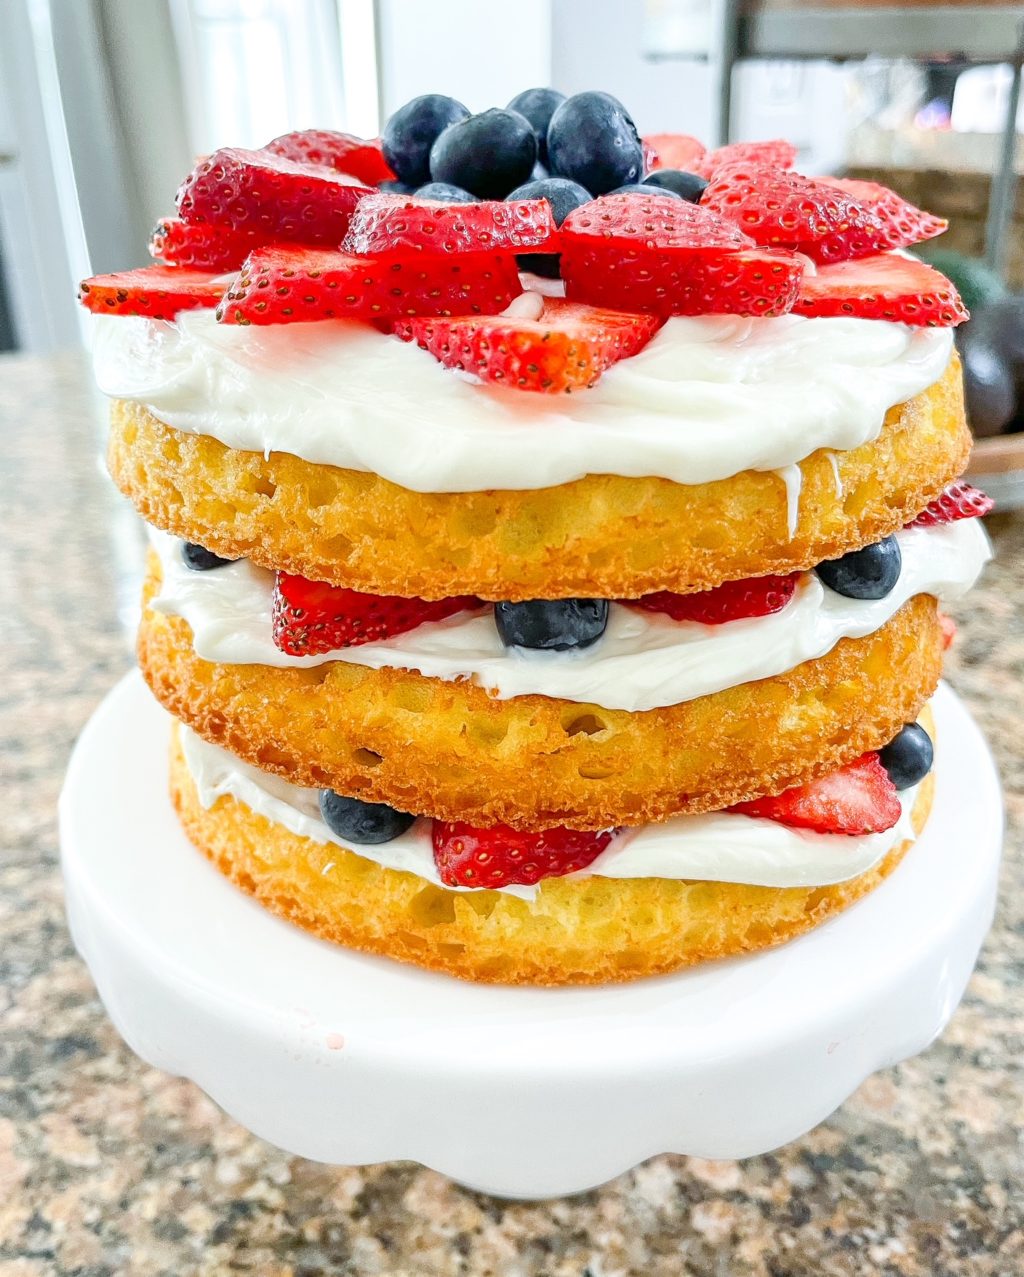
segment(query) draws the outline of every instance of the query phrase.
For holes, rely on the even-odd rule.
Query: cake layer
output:
[[[891,534],[909,521],[964,469],[971,441],[964,417],[959,362],[954,358],[943,377],[927,390],[889,411],[879,436],[846,452],[817,451],[782,474],[750,470],[710,483],[679,484],[665,479],[594,475],[547,489],[424,494],[408,490],[376,475],[308,462],[289,454],[232,450],[210,436],[170,428],[140,404],[125,400],[113,403],[109,461],[113,478],[149,523],[222,554],[367,592],[434,598],[473,593],[486,598],[632,597],[662,589],[690,592],[740,578],[805,568]],[[777,423],[765,418],[762,429],[768,435]]]
[[[911,843],[903,838],[870,870],[835,885],[779,888],[710,881],[586,876],[545,879],[532,901],[497,891],[454,892],[411,873],[384,867],[357,853],[293,832],[230,795],[205,807],[176,735],[171,757],[171,795],[188,836],[229,878],[276,913],[329,940],[477,981],[558,985],[622,981],[665,972],[715,958],[757,951],[783,942],[811,929],[874,888],[895,868]],[[931,775],[918,788],[911,818],[916,833],[924,827],[934,791]]]
[[[541,696],[497,700],[470,682],[448,682],[396,669],[373,669],[339,661],[308,668],[215,664],[196,656],[188,623],[145,608],[139,635],[139,663],[158,700],[204,738],[225,746],[245,760],[303,786],[324,787],[410,811],[480,824],[502,822],[527,830],[560,824],[585,830],[644,823],[684,812],[710,811],[803,782],[888,742],[932,694],[939,677],[943,642],[934,597],[918,594],[877,631],[863,638],[842,640],[826,655],[780,675],[641,714]],[[147,602],[158,585],[153,577],[147,584]]]

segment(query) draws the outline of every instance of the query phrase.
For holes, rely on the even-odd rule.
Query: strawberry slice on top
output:
[[[529,295],[540,312],[538,317],[507,315],[400,320],[393,329],[396,335],[432,353],[444,366],[472,373],[485,381],[548,394],[569,392],[594,385],[604,371],[614,363],[637,353],[662,325],[653,315],[608,311],[562,300]]]
[[[780,794],[740,803],[729,809],[751,816],[770,819],[791,827],[812,830],[820,833],[854,835],[883,832],[894,827],[903,813],[898,792],[876,753],[868,753],[851,763],[814,781],[787,790]]]
[[[649,172],[661,169],[667,169],[696,172],[696,166],[706,153],[706,148],[699,140],[689,135],[681,134],[663,133],[643,136],[642,140],[645,157],[645,170]]]
[[[371,186],[396,177],[384,159],[379,138],[369,140],[345,133],[321,129],[307,129],[286,133],[274,139],[261,149],[296,162],[332,168],[338,172],[348,174]]]
[[[259,245],[260,241],[253,232],[248,230],[236,231],[229,228],[202,223],[191,225],[178,218],[165,218],[154,227],[148,248],[152,257],[169,265],[219,272],[238,271],[250,251]]]
[[[609,844],[615,835],[616,830],[580,831],[557,827],[538,832],[521,832],[501,824],[489,827],[476,827],[463,822],[446,822],[434,820],[432,836],[434,862],[442,882],[447,886],[494,889],[514,884],[532,885],[546,878],[563,876],[587,868]]]
[[[548,200],[482,201],[470,204],[450,204],[385,194],[364,197],[353,214],[342,247],[345,251],[356,254],[378,255],[382,254],[439,256],[483,252],[557,251],[558,233]]]
[[[875,253],[910,246],[942,234],[948,227],[948,221],[917,208],[890,189],[880,184],[864,180],[827,177],[818,180],[844,191],[872,212],[876,225],[865,236],[865,242],[872,245],[865,251]]]
[[[768,615],[781,611],[793,597],[801,572],[797,571],[787,575],[774,575],[726,582],[717,587],[689,594],[680,594],[662,591],[631,599],[620,600],[627,606],[664,614],[677,621],[696,622],[707,625],[717,625],[741,619]]]
[[[914,326],[953,327],[968,319],[969,314],[953,284],[937,270],[918,260],[889,253],[823,266],[814,274],[805,274],[794,307],[794,313],[812,316],[847,316],[898,322]]]
[[[427,622],[441,620],[467,609],[480,606],[480,601],[473,596],[460,596],[436,601],[362,593],[279,571],[276,575],[272,609],[273,641],[280,650],[292,656],[310,656],[378,641],[414,629]]]
[[[88,309],[96,313],[141,316],[157,320],[172,320],[182,310],[215,307],[224,295],[226,285],[220,273],[171,266],[155,265],[134,270],[90,277],[79,284],[78,300]]]
[[[790,170],[796,161],[797,149],[784,138],[763,141],[731,143],[706,152],[696,160],[693,171],[709,179],[720,170],[735,164],[754,164],[778,170]]]
[[[983,491],[963,481],[957,481],[950,485],[911,522],[907,527],[928,527],[986,515],[994,508],[994,501]]]
[[[716,250],[736,250],[755,246],[755,241],[729,217],[724,217],[706,207],[663,194],[652,188],[652,194],[611,194],[584,204],[570,212],[561,228],[563,248],[597,244],[629,250],[635,250],[646,245],[662,251],[709,252]]]

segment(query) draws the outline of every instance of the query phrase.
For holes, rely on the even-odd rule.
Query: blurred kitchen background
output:
[[[519,0],[513,5],[466,0],[0,0],[0,348],[44,352],[82,343],[84,316],[74,304],[75,282],[85,275],[145,263],[149,229],[173,207],[174,190],[196,155],[225,144],[257,147],[284,131],[315,125],[374,137],[391,111],[418,93],[441,90],[476,110],[505,103],[522,88],[549,83],[566,93],[600,87],[621,98],[642,132],[686,131],[709,143],[786,135],[800,147],[800,169],[873,178],[951,221],[951,230],[928,256],[956,280],[976,316],[958,335],[967,366],[973,426],[995,452],[1017,446],[993,437],[1024,429],[1024,202],[1016,175],[1024,165],[1020,71],[1024,11],[1020,4],[909,2],[899,7],[859,0]],[[1009,472],[1024,460],[997,458],[991,464]]]

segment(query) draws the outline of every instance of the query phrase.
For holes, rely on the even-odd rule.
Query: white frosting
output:
[[[901,793],[902,813],[896,827],[883,833],[854,836],[824,834],[790,828],[773,821],[728,811],[696,816],[680,816],[661,823],[621,832],[588,869],[573,877],[688,879],[743,883],[773,887],[823,886],[847,880],[872,868],[899,842],[915,836],[911,819],[916,788]],[[347,845],[327,827],[320,816],[317,790],[299,787],[252,767],[179,724],[184,755],[201,803],[208,808],[222,795],[230,795],[269,820],[319,844]],[[405,833],[385,844],[347,848],[386,868],[409,872],[442,887],[433,861],[430,820],[421,818]],[[528,899],[535,898],[538,887],[510,886],[500,890]]]
[[[952,352],[952,330],[850,318],[712,316],[670,319],[642,352],[611,367],[595,387],[570,395],[546,395],[479,383],[475,378],[446,369],[428,353],[353,320],[257,327],[217,324],[212,311],[186,311],[174,323],[116,316],[97,317],[93,352],[99,388],[112,396],[141,402],[174,428],[212,436],[233,449],[291,453],[310,462],[372,472],[413,491],[444,492],[543,488],[594,474],[661,477],[688,485],[723,479],[745,470],[777,470],[793,465],[819,448],[852,449],[878,436],[886,409],[924,390],[942,375]]]
[[[877,631],[912,596],[926,592],[948,600],[960,597],[974,582],[991,552],[980,521],[972,519],[930,528],[905,529],[897,534],[903,560],[900,580],[887,598],[875,601],[850,600],[824,587],[812,571],[803,575],[792,600],[779,613],[712,626],[686,622],[612,603],[606,635],[591,647],[575,653],[529,652],[502,646],[490,610],[463,613],[383,641],[311,657],[293,658],[280,651],[272,641],[273,574],[244,561],[206,572],[189,571],[181,560],[180,543],[161,533],[151,533],[163,566],[163,584],[152,605],[158,611],[183,618],[192,629],[194,650],[202,659],[219,663],[250,663],[281,667],[316,665],[337,660],[378,668],[401,668],[448,680],[471,679],[502,700],[530,693],[635,712],[679,703],[750,681],[778,675],[830,651],[843,637],[861,637]]]

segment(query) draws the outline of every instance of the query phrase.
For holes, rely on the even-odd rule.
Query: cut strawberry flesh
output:
[[[927,527],[986,515],[994,508],[994,502],[986,493],[967,483],[960,481],[952,484],[934,500],[907,526],[912,527]]]
[[[642,140],[645,158],[645,171],[649,172],[661,169],[669,169],[696,172],[698,164],[706,153],[704,145],[697,139],[686,134],[666,134],[645,135]]]
[[[383,194],[368,196],[360,202],[351,220],[342,248],[353,254],[381,255],[385,254],[441,256],[483,252],[557,251],[559,236],[548,200],[484,201],[471,204],[448,204]]]
[[[86,308],[96,313],[141,316],[161,320],[172,320],[182,310],[216,306],[222,299],[226,286],[219,273],[158,265],[129,271],[95,276],[80,282],[78,298]]]
[[[399,260],[356,257],[336,251],[281,248],[259,249],[251,253],[216,314],[221,323],[270,324],[348,318],[389,321],[403,316],[460,314],[496,314],[505,309],[522,290],[513,256],[473,254],[463,258]]]
[[[693,171],[706,178],[710,178],[720,170],[736,164],[754,164],[778,170],[790,170],[795,163],[797,152],[795,147],[783,138],[768,141],[731,143],[707,152],[695,161]]]
[[[819,268],[816,274],[805,274],[794,307],[795,313],[813,316],[849,316],[897,322],[917,326],[954,326],[969,318],[969,314],[953,284],[940,272],[920,261],[896,255],[881,254]]]
[[[326,167],[355,177],[369,186],[375,186],[386,180],[392,180],[396,177],[383,157],[379,138],[368,140],[344,133],[329,130],[309,129],[287,133],[276,138],[261,149],[296,162]]]
[[[175,200],[181,219],[190,224],[210,224],[254,233],[262,244],[282,240],[305,243],[338,245],[344,236],[352,211],[362,197],[373,192],[353,178],[310,164],[297,163],[269,152],[226,148],[201,161],[180,186]]]
[[[166,264],[216,272],[238,271],[249,252],[261,243],[252,231],[235,231],[228,228],[204,224],[189,225],[179,218],[167,218],[158,223],[153,231],[149,246],[150,255]]]
[[[512,884],[531,885],[547,878],[563,876],[587,868],[610,843],[616,830],[578,831],[558,827],[534,833],[516,831],[505,825],[482,828],[459,822],[445,822],[434,820],[432,837],[434,860],[440,878],[444,885],[494,889]]]
[[[876,225],[863,241],[869,245],[861,255],[910,246],[942,234],[948,227],[948,221],[919,209],[883,185],[863,180],[826,177],[817,180],[842,190],[872,212]]]
[[[680,594],[664,591],[621,601],[626,605],[648,611],[662,613],[677,621],[695,622],[707,625],[717,625],[740,619],[769,615],[779,611],[792,599],[801,573],[796,572],[783,576],[775,575],[726,582],[711,589],[690,594]]]
[[[654,316],[601,310],[557,299],[545,299],[543,316],[536,321],[502,316],[399,320],[393,331],[405,341],[415,341],[447,367],[473,373],[486,381],[532,391],[559,393],[592,386],[610,365],[639,351],[661,325]]]
[[[868,753],[850,764],[814,781],[789,789],[778,795],[736,804],[731,810],[752,816],[770,819],[791,827],[813,830],[820,833],[855,835],[882,832],[895,827],[903,810],[898,792],[876,753]]]
[[[614,245],[635,251],[645,248],[659,251],[680,250],[707,252],[714,249],[740,249],[754,246],[754,240],[730,220],[700,205],[667,195],[613,194],[587,203],[572,211],[561,227],[563,249],[590,246],[596,242],[608,246]]]
[[[470,595],[434,601],[363,593],[281,572],[276,575],[273,603],[273,641],[280,650],[292,656],[308,656],[378,641],[414,629],[427,622],[441,620],[467,609],[480,606],[480,601]]]

